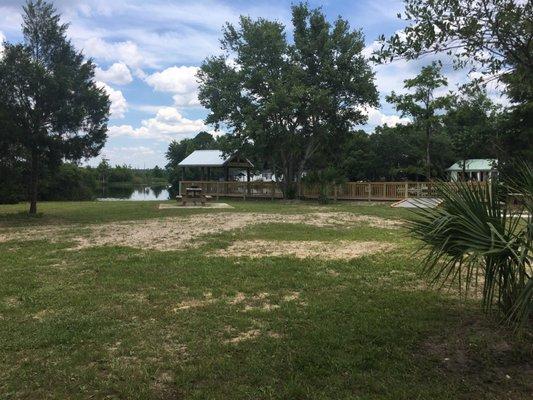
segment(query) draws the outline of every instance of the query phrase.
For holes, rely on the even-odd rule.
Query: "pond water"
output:
[[[98,198],[96,199],[99,201],[122,201],[126,200],[133,201],[141,201],[168,200],[170,196],[168,188],[164,186],[143,187],[137,186],[122,186],[116,187],[110,186],[102,188],[102,189]]]

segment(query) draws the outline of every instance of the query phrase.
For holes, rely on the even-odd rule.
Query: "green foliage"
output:
[[[297,191],[294,186],[311,163],[322,164],[324,159],[341,148],[354,125],[366,122],[366,116],[360,111],[361,107],[377,105],[378,98],[373,79],[374,75],[363,55],[364,41],[361,31],[352,31],[347,21],[339,18],[330,24],[319,9],[310,10],[305,3],[292,7],[292,20],[294,36],[292,44],[286,37],[285,27],[279,22],[241,17],[238,28],[228,23],[223,32],[222,48],[227,53],[223,56],[209,58],[203,63],[199,74],[201,103],[211,111],[205,122],[226,128],[231,138],[227,143],[239,150],[251,148],[283,182],[283,190],[286,197],[292,197]]]
[[[463,96],[455,97],[453,102],[443,120],[444,128],[451,139],[455,152],[462,161],[471,158],[492,158],[496,156],[497,113],[498,109],[487,96],[485,90],[475,87],[473,88],[466,88]]]
[[[59,165],[62,160],[78,160],[82,158],[96,156],[105,142],[110,103],[107,95],[94,82],[94,64],[89,60],[85,60],[82,53],[76,51],[66,36],[68,25],[60,23],[60,16],[51,4],[41,0],[28,2],[24,8],[23,19],[23,42],[19,44],[6,43],[0,63],[0,109],[12,128],[7,138],[17,152],[17,157],[26,163],[29,174],[30,213],[35,213],[38,194],[38,180],[44,168],[50,168]]]
[[[39,195],[39,199],[47,201],[54,200],[73,201],[86,200],[90,200],[94,199],[97,189],[96,173],[93,169],[83,168],[71,163],[65,163],[55,170],[47,174],[47,178],[41,184]]]
[[[444,1],[424,0],[405,0],[405,12],[402,16],[409,24],[404,30],[387,39],[380,37],[382,48],[373,55],[376,61],[383,62],[398,58],[415,59],[429,53],[439,53],[444,52],[454,56],[456,68],[470,65],[474,70],[480,69],[490,79],[497,75],[511,86],[509,93],[513,98],[532,98],[532,64],[533,42],[531,38],[531,22],[533,18],[533,3],[529,1],[503,0],[448,0]]]
[[[321,170],[313,170],[305,176],[303,180],[305,184],[316,187],[319,191],[318,202],[321,204],[328,204],[335,186],[344,182],[344,175],[337,169],[331,166]]]
[[[434,93],[439,88],[447,85],[447,80],[441,73],[441,67],[435,62],[421,69],[420,74],[413,78],[404,81],[404,88],[410,90],[410,94],[398,95],[393,92],[387,97],[387,101],[395,105],[396,110],[400,111],[402,116],[407,116],[411,117],[415,126],[419,129],[424,131],[426,136],[426,152],[425,156],[426,174],[426,180],[431,180],[431,142],[432,136],[441,126],[441,117],[438,112],[443,110],[447,107],[451,100],[450,95],[435,97]]]
[[[498,159],[504,164],[512,165],[512,159],[533,161],[533,46],[531,22],[533,18],[533,1],[499,0],[481,0],[472,2],[468,0],[439,1],[429,0],[405,0],[405,12],[403,17],[409,24],[404,30],[387,39],[383,36],[380,37],[381,49],[374,54],[374,61],[385,62],[400,58],[409,59],[416,59],[428,53],[447,53],[454,56],[456,69],[469,65],[476,73],[481,72],[482,77],[473,81],[474,85],[484,85],[497,79],[505,84],[507,94],[513,102],[505,114],[501,116],[495,141]]]
[[[411,221],[411,230],[417,238],[423,241],[423,247],[429,251],[425,261],[426,270],[436,282],[457,284],[460,290],[468,291],[482,285],[483,306],[486,311],[491,311],[495,304],[509,320],[524,325],[528,323],[532,311],[533,293],[531,289],[533,274],[533,268],[531,263],[533,231],[531,199],[532,195],[533,170],[529,167],[519,175],[523,178],[512,181],[510,190],[523,194],[526,200],[526,214],[514,214],[505,201],[506,188],[494,180],[483,187],[473,186],[463,182],[442,186],[438,195],[444,199],[443,206],[432,209],[421,209],[417,211],[417,217]]]
[[[418,181],[424,179],[426,174],[424,162],[426,147],[425,133],[413,124],[377,127],[372,134],[368,134],[363,131],[356,132],[350,139],[342,151],[339,163],[348,181],[396,181],[407,180]],[[431,156],[432,164],[432,175],[438,177],[445,178],[445,169],[458,160],[447,132],[443,131],[434,134],[432,138]]]

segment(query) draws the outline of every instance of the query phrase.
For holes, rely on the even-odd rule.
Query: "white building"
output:
[[[467,160],[457,162],[447,169],[451,181],[463,180],[470,181],[487,181],[497,176],[497,159],[469,159]],[[464,172],[465,176],[462,176]]]

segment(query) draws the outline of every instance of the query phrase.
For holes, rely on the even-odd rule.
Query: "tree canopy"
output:
[[[450,95],[435,96],[436,90],[447,85],[447,79],[442,75],[440,66],[435,62],[430,65],[423,67],[420,73],[415,77],[404,81],[404,87],[411,93],[398,95],[394,91],[387,97],[387,101],[391,103],[395,106],[396,110],[400,111],[402,116],[408,116],[413,119],[413,123],[425,132],[426,138],[426,177],[429,181],[431,177],[431,137],[435,130],[439,128],[441,119],[439,112],[447,107],[451,99]]]
[[[94,64],[75,49],[66,36],[67,24],[60,23],[60,16],[51,4],[42,0],[28,1],[24,8],[23,19],[23,42],[19,44],[6,43],[0,62],[0,109],[5,117],[0,119],[2,135],[1,142],[15,150],[18,158],[24,161],[29,171],[30,214],[36,212],[39,173],[44,167],[58,165],[64,160],[75,160],[96,156],[105,143],[110,103],[107,94],[94,83]]]
[[[199,100],[210,111],[207,122],[229,130],[230,141],[236,148],[252,146],[256,154],[261,154],[278,176],[283,177],[283,190],[287,197],[295,196],[297,182],[312,159],[325,158],[334,146],[338,149],[347,138],[355,125],[364,123],[366,118],[363,107],[378,105],[378,97],[372,70],[361,53],[365,45],[361,31],[351,29],[347,21],[340,17],[331,24],[319,9],[310,9],[305,3],[292,7],[293,44],[287,39],[285,29],[281,23],[262,19],[255,20],[242,16],[238,26],[227,24],[223,32],[222,48],[226,54],[206,59],[199,72],[200,88]]]

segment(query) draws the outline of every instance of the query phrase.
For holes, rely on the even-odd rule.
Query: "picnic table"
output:
[[[211,199],[211,196],[206,195],[202,193],[202,188],[198,187],[187,187],[185,191],[185,195],[180,195],[176,196],[177,201],[182,203],[182,206],[186,206],[188,202],[192,202],[196,206],[199,201],[203,207],[205,203]]]

